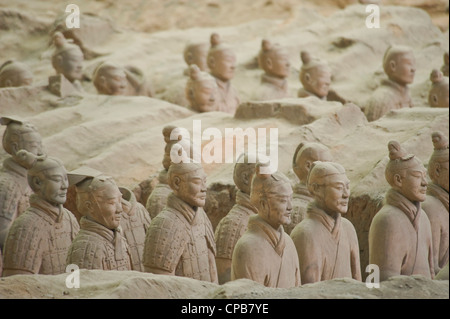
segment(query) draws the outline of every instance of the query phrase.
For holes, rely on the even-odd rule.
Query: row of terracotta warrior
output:
[[[22,274],[60,274],[65,272],[66,266],[74,264],[81,268],[111,270],[135,270],[158,274],[181,276],[218,283],[247,278],[270,287],[291,287],[318,281],[345,277],[361,280],[358,238],[351,222],[341,215],[347,212],[350,193],[349,180],[343,167],[334,162],[327,147],[316,143],[300,143],[293,157],[293,169],[300,182],[292,188],[288,177],[279,172],[270,172],[268,163],[248,154],[242,154],[234,168],[234,180],[237,188],[236,203],[214,230],[203,208],[207,196],[206,175],[200,163],[194,163],[187,155],[181,163],[172,162],[170,153],[176,145],[181,154],[187,154],[189,140],[170,141],[170,134],[176,127],[168,126],[162,131],[167,145],[158,183],[148,200],[149,211],[138,202],[131,191],[116,184],[113,178],[89,167],[81,167],[68,173],[60,160],[41,154],[41,137],[31,123],[3,117],[1,123],[7,126],[3,138],[3,147],[11,156],[4,161],[4,169],[0,176],[0,228],[3,256],[3,276]],[[384,207],[374,216],[369,233],[369,262],[379,267],[381,281],[396,275],[422,275],[431,279],[448,261],[449,157],[448,138],[436,131],[429,139],[435,147],[428,164],[429,184],[426,169],[418,158],[404,150],[397,141],[388,143],[389,159],[384,173],[391,189],[386,193]],[[69,186],[74,188],[75,213],[64,208]]]

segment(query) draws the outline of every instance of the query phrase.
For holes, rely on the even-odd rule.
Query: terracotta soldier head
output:
[[[18,162],[24,167],[28,169],[27,177],[28,183],[30,187],[36,195],[53,206],[63,205],[66,201],[68,182],[67,172],[62,162],[58,159],[52,157],[42,156],[38,156],[25,150],[20,150],[17,154]]]
[[[93,82],[99,94],[112,95],[126,95],[127,91],[127,87],[128,83],[126,74],[124,69],[112,63],[105,62],[100,64],[95,70],[93,76]]]
[[[329,149],[325,146],[323,144],[310,142],[312,143],[300,143],[297,148],[294,154],[292,164],[294,173],[296,174],[300,181],[302,183],[306,184],[308,175],[310,170],[312,166],[315,161],[327,162],[331,162],[333,159]]]
[[[308,189],[314,197],[316,206],[324,211],[329,215],[333,217],[337,214],[346,214],[348,209],[348,205],[350,193],[349,185],[350,181],[346,175],[345,169],[340,164],[332,162],[322,162],[318,161],[314,162],[308,176]]]
[[[416,69],[416,63],[413,51],[412,49],[406,46],[390,46],[386,51],[383,58],[383,68],[389,79],[403,86],[413,83]]]
[[[70,184],[76,185],[76,202],[77,210],[84,216],[112,230],[120,226],[120,222],[121,214],[123,210],[122,205],[122,194],[112,177],[101,174],[99,175],[94,169],[92,174],[88,171],[74,171],[69,174]],[[87,170],[87,168],[82,169]]]
[[[33,79],[33,75],[28,66],[23,63],[11,60],[4,62],[4,64],[0,66],[0,87],[14,87],[27,86],[32,85]]]
[[[192,143],[189,139],[183,138],[182,132],[180,128],[172,125],[168,125],[163,128],[162,132],[164,137],[164,140],[166,144],[164,157],[162,163],[165,170],[168,170],[171,165],[174,161],[178,163],[179,162],[189,162],[188,158],[192,158],[193,152],[193,148]],[[176,143],[177,147],[171,149]]]
[[[255,172],[257,157],[253,158],[246,153],[242,153],[238,158],[234,167],[233,175],[233,179],[236,186],[239,190],[246,194],[250,195],[251,185]]]
[[[447,76],[448,78],[449,74],[449,54],[447,51],[444,55],[444,63],[442,67],[441,68],[442,74],[443,72],[444,76]]]
[[[35,155],[42,155],[43,151],[42,144],[42,139],[40,135],[34,126],[27,122],[26,122],[8,117],[0,117],[0,123],[7,126],[5,131],[3,135],[2,144],[5,151],[12,156],[13,160],[17,161],[17,153],[22,149],[27,151]]]
[[[258,215],[262,218],[275,229],[277,229],[282,225],[287,225],[291,222],[292,200],[293,191],[289,181],[285,175],[279,172],[276,172],[272,174],[261,174],[261,167],[266,166],[266,164],[257,163],[251,186],[250,201],[258,210]]]
[[[304,89],[307,91],[312,93],[321,99],[326,98],[329,92],[331,81],[331,70],[326,62],[319,59],[312,57],[307,51],[302,51],[300,55],[302,63],[303,63],[301,68],[299,77]]]
[[[234,76],[236,65],[236,56],[234,52],[227,46],[222,43],[220,37],[217,33],[213,33],[210,38],[211,47],[208,52],[207,60],[207,64],[209,68],[212,75],[222,81],[227,82],[231,80]]]
[[[448,138],[440,132],[432,132],[432,139],[434,150],[432,154],[428,163],[428,173],[432,182],[436,184],[441,187],[449,193],[449,145]]]
[[[431,72],[430,79],[432,83],[432,86],[429,92],[428,100],[430,107],[436,107],[449,108],[449,78],[444,76],[441,71],[435,69]]]
[[[207,56],[209,48],[209,43],[200,42],[202,43],[188,43],[185,48],[183,53],[184,59],[187,65],[191,66],[192,64],[197,65],[200,70],[205,72],[208,71],[207,60]]]
[[[64,36],[61,32],[56,32],[53,36],[53,41],[56,48],[52,56],[52,64],[57,74],[63,74],[68,81],[72,82],[82,79],[82,74],[84,57],[82,52],[80,48],[76,45],[67,41]]]
[[[169,185],[173,191],[173,194],[192,207],[204,207],[206,198],[206,193],[207,189],[206,184],[206,179],[207,177],[201,165],[202,164],[190,162],[188,163],[175,163],[171,164],[168,173],[168,181]]]
[[[266,74],[272,76],[280,78],[284,78],[288,77],[290,69],[290,64],[288,54],[286,50],[278,44],[272,44],[269,40],[263,39],[261,45],[261,49],[258,56],[258,61],[260,68],[264,70]]]
[[[426,198],[427,185],[426,174],[426,170],[421,161],[412,154],[408,154],[397,141],[392,141],[388,142],[389,156],[390,159],[386,167],[385,174],[386,179],[393,189],[397,191],[412,202],[423,202]]]
[[[191,65],[189,69],[189,79],[186,86],[186,96],[189,102],[192,109],[199,112],[203,112],[214,111],[218,110],[216,103],[218,95],[218,87],[216,82],[214,78],[209,74],[205,72],[201,71],[197,65]]]

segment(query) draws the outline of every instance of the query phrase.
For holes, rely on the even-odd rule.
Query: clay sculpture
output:
[[[69,249],[66,261],[67,265],[74,264],[83,269],[118,270],[134,270],[132,265],[131,254],[128,244],[122,234],[122,230],[120,226],[122,211],[122,194],[114,181],[111,177],[103,175],[98,175],[98,171],[89,169],[90,168],[82,167],[77,170],[68,173],[70,184],[76,186],[76,203],[78,210],[82,216],[80,220],[80,230]]]
[[[264,164],[258,162],[251,186],[250,201],[256,214],[249,218],[247,230],[237,242],[232,255],[232,261],[231,280],[246,278],[259,283],[267,287],[280,288],[286,288],[295,287],[301,285],[301,279],[297,253],[293,241],[283,230],[283,225],[290,224],[292,189],[289,180],[280,171],[272,174],[261,174],[261,168]]]
[[[32,192],[27,180],[27,168],[22,165],[20,159],[17,154],[20,150],[24,149],[36,155],[42,155],[42,140],[40,135],[32,124],[12,117],[0,117],[0,123],[7,126],[3,135],[2,144],[4,149],[10,156],[4,160],[2,169],[0,172],[0,248],[3,246],[9,227],[16,217],[25,211],[29,206],[29,198]]]
[[[216,258],[216,262],[218,273],[219,283],[222,284],[231,280],[231,275],[232,255],[236,244],[246,230],[249,218],[256,213],[254,208],[250,201],[250,195],[251,183],[255,172],[256,158],[253,160],[246,154],[241,154],[235,165],[233,173],[233,180],[238,190],[236,194],[236,202],[227,215],[223,217],[217,226],[215,232],[215,239],[217,251]]]
[[[307,178],[312,165],[316,161],[328,162],[332,161],[332,156],[329,149],[321,143],[305,143],[301,142],[294,153],[292,165],[293,170],[300,181],[293,188],[293,200],[292,205],[293,207],[291,217],[291,223],[284,227],[286,233],[290,234],[297,224],[298,224],[305,218],[308,204],[315,199],[308,189],[307,184]]]
[[[258,63],[260,68],[265,72],[261,77],[260,87],[255,91],[253,99],[256,100],[271,100],[284,98],[289,96],[287,77],[288,78],[290,70],[290,64],[287,50],[278,44],[272,44],[268,39],[262,39],[261,48],[258,57]]]
[[[380,271],[380,280],[382,281],[397,275],[421,275],[432,279],[434,275],[432,240],[430,221],[421,207],[421,203],[426,199],[427,184],[426,175],[426,170],[420,160],[412,154],[408,154],[397,141],[391,141],[388,145],[390,159],[385,170],[385,178],[391,187],[385,195],[385,204],[372,220],[369,232],[369,263],[377,265]]]
[[[217,33],[213,33],[210,38],[211,47],[208,52],[207,60],[207,64],[210,70],[211,75],[215,78],[219,89],[219,100],[218,102],[220,111],[234,114],[240,103],[238,91],[231,85],[231,81],[234,76],[236,65],[236,56],[230,47],[222,43],[220,37]]]
[[[183,54],[184,59],[188,67],[183,74],[189,75],[189,70],[191,65],[196,65],[200,70],[204,72],[208,72],[207,60],[207,56],[210,44],[206,42],[197,42],[193,43],[188,43],[185,48]]]
[[[215,261],[216,250],[212,225],[203,209],[206,197],[206,174],[200,164],[191,162],[171,163],[168,172],[168,182],[173,192],[167,197],[167,204],[162,211],[153,219],[147,232],[144,250],[144,267],[146,272],[158,274],[181,276],[210,282],[218,283],[217,271]]]
[[[189,102],[191,109],[198,112],[218,111],[220,110],[219,99],[219,90],[215,79],[208,73],[201,71],[197,65],[191,65],[189,69],[189,78],[186,85],[185,91],[186,97]]]
[[[432,86],[429,92],[428,99],[429,105],[432,107],[449,108],[449,78],[444,76],[441,71],[434,69],[430,75],[430,79],[432,83]]]
[[[307,206],[307,214],[304,220],[294,228],[291,235],[297,250],[302,279],[302,283],[310,283],[338,278],[352,278],[356,280],[361,280],[361,274],[358,241],[355,229],[351,222],[341,215],[347,213],[350,191],[349,186],[350,182],[343,167],[339,163],[315,161],[309,171],[307,186],[315,200]]]
[[[375,121],[387,113],[392,110],[414,106],[410,96],[408,84],[413,83],[416,69],[416,64],[414,54],[410,47],[398,46],[390,46],[386,51],[383,58],[383,67],[388,79],[384,79],[366,103],[363,109],[368,121]]]
[[[33,75],[28,66],[23,63],[11,60],[8,60],[0,66],[0,88],[7,87],[13,87],[28,86],[32,85],[33,81]]]
[[[68,185],[67,173],[61,161],[55,158],[43,156],[37,156],[25,150],[20,150],[17,154],[23,167],[28,167],[27,180],[34,194],[30,196],[30,207],[13,222],[6,238],[4,249],[4,261],[3,276],[22,274],[39,274],[54,275],[64,273],[66,269],[66,256],[72,242],[79,230],[78,222],[71,212],[62,207],[65,202]]]
[[[425,201],[423,202],[422,207],[429,219],[431,227],[433,243],[434,268],[436,274],[448,263],[449,259],[449,146],[448,139],[442,132],[432,132],[432,139],[434,150],[428,163],[428,172],[431,182],[427,188],[427,196]]]

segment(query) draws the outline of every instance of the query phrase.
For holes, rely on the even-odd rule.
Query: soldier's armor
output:
[[[152,221],[147,234],[144,253],[144,265],[145,269],[154,268],[170,272],[174,272],[176,276],[182,276],[204,281],[217,282],[217,271],[214,260],[215,252],[215,246],[213,228],[206,214],[202,208],[197,208],[197,212],[191,216],[192,220],[188,220],[185,215],[173,207],[175,201],[179,206],[182,201],[173,194],[168,197],[168,203],[164,210],[156,217]],[[184,207],[189,206],[183,203]]]
[[[66,268],[66,258],[68,250],[79,229],[78,223],[73,215],[67,210],[61,207],[62,211],[62,217],[58,215],[60,212],[58,207],[54,207],[54,210],[44,210],[43,207],[48,207],[51,205],[38,198],[33,203],[33,198],[37,198],[37,195],[33,195],[31,202],[31,206],[19,217],[12,224],[5,242],[4,251],[4,270],[15,270],[26,271],[35,274],[39,274],[54,275],[64,273]]]
[[[123,271],[132,270],[131,257],[127,243],[124,237],[116,232],[84,217],[82,217],[80,221],[81,228],[78,234],[70,246],[66,261],[67,265],[72,264],[76,264],[79,268],[86,269],[115,270]],[[121,254],[117,254],[120,248]]]
[[[151,221],[150,215],[144,206],[137,201],[133,193],[129,190],[124,191],[124,188],[120,188],[124,198],[131,206],[128,212],[124,211],[121,215],[120,226],[121,226],[123,235],[127,241],[130,251],[133,270],[144,271],[143,262],[143,255],[146,233]]]
[[[158,180],[159,178],[159,183],[157,184],[147,200],[146,208],[149,213],[151,218],[155,218],[164,208],[167,202],[167,197],[172,193],[172,189],[170,187],[167,182],[167,172],[164,174],[163,172],[159,174]]]
[[[230,259],[231,261],[234,248],[237,242],[243,235],[247,228],[249,217],[257,212],[252,210],[248,194],[244,200],[244,194],[239,190],[236,197],[236,203],[230,211],[219,223],[215,232],[215,239],[217,252],[216,257],[221,258]]]
[[[32,191],[28,184],[27,177],[27,170],[16,163],[10,157],[4,161],[2,170],[0,174],[0,231],[3,230],[7,231],[7,229],[15,219],[29,207],[29,198],[33,192]],[[0,243],[1,246],[4,243]]]
[[[293,188],[294,193],[293,194],[292,202],[291,223],[287,225],[283,226],[286,233],[290,234],[295,227],[297,225],[306,217],[307,209],[308,204],[314,199],[309,192],[305,186],[301,184],[296,184]]]

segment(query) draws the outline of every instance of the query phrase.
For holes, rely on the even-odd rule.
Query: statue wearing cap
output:
[[[185,93],[190,105],[191,109],[197,112],[219,111],[219,93],[217,84],[215,79],[209,73],[201,71],[199,67],[195,65],[191,65],[189,69],[189,79],[186,84]]]
[[[255,173],[256,159],[251,160],[248,154],[242,154],[238,159],[235,165],[233,175],[234,182],[238,190],[236,194],[236,203],[227,214],[220,221],[215,230],[215,239],[217,251],[216,258],[216,263],[218,271],[219,285],[231,280],[231,274],[232,256],[236,243],[242,236],[246,230],[249,218],[256,213],[254,208],[250,201],[250,194],[251,182]]]
[[[3,135],[2,144],[4,149],[10,156],[4,160],[2,168],[0,172],[0,248],[3,246],[9,227],[14,219],[26,210],[29,206],[29,196],[33,193],[27,181],[27,168],[23,166],[16,154],[22,149],[26,150],[36,155],[42,155],[42,139],[36,128],[31,124],[17,118],[7,117],[0,117],[0,123],[7,126]]]
[[[210,74],[215,78],[219,91],[219,110],[223,112],[229,113],[234,115],[235,112],[240,103],[239,95],[236,89],[231,85],[231,81],[234,76],[236,65],[236,55],[230,48],[222,43],[220,37],[217,33],[213,33],[210,38],[211,46],[208,52],[207,59],[207,64],[210,70]]]
[[[384,79],[366,103],[363,108],[364,113],[369,121],[374,121],[380,118],[392,110],[403,108],[413,107],[413,103],[409,91],[408,85],[413,83],[415,74],[416,64],[414,54],[411,48],[403,46],[390,46],[386,51],[383,60],[383,67],[388,79]]]
[[[281,99],[287,97],[289,93],[287,77],[289,76],[290,68],[290,64],[288,54],[286,50],[278,44],[272,44],[268,39],[262,39],[261,48],[258,57],[258,63],[260,68],[265,71],[261,77],[260,86],[254,94],[254,99],[262,101],[266,100]]]
[[[156,217],[163,209],[166,205],[168,196],[172,193],[172,190],[168,183],[168,169],[172,163],[171,159],[172,155],[181,156],[183,151],[186,156],[193,157],[190,155],[193,148],[190,141],[183,139],[179,128],[172,125],[168,125],[163,128],[162,133],[166,144],[164,152],[165,152],[162,163],[164,168],[159,172],[158,179],[159,183],[154,188],[147,200],[146,208],[152,218]],[[178,154],[171,154],[172,148],[174,145],[178,145],[173,150]]]
[[[122,233],[122,229],[120,223],[123,210],[122,205],[122,194],[112,178],[92,169],[86,167],[82,167],[77,170],[68,173],[70,184],[76,187],[76,196],[77,208],[82,216],[80,220],[80,230],[71,245],[67,254],[66,265],[75,264],[80,268],[89,269],[112,270],[134,270],[131,258],[131,253],[127,242]]]
[[[292,165],[293,170],[300,181],[293,188],[293,200],[292,205],[293,207],[291,217],[291,223],[285,226],[284,228],[287,234],[291,234],[292,230],[305,218],[308,204],[315,199],[308,189],[307,185],[307,180],[308,174],[314,162],[317,161],[328,162],[333,160],[329,149],[321,143],[305,143],[301,142],[297,147],[294,153]]]
[[[257,163],[256,171],[251,184],[250,200],[255,214],[249,218],[247,230],[237,242],[232,255],[232,261],[231,280],[246,278],[259,283],[267,287],[278,288],[287,288],[299,286],[301,282],[300,272],[297,253],[293,241],[283,230],[283,225],[287,225],[290,221],[292,190],[289,180],[281,173],[265,174],[261,172],[263,164]]]
[[[347,213],[349,196],[349,182],[344,169],[339,163],[315,161],[312,166],[308,175],[308,187],[315,200],[307,206],[307,214],[304,220],[295,227],[291,234],[297,250],[303,284],[339,278],[351,278],[361,281],[361,276],[358,239],[354,227],[351,222],[340,215]]]
[[[62,207],[66,200],[68,184],[67,173],[62,162],[55,158],[43,156],[37,156],[25,150],[21,150],[17,154],[22,165],[28,168],[27,179],[34,194],[30,196],[30,207],[13,222],[6,238],[4,249],[4,261],[3,276],[7,276],[19,274],[39,274],[54,275],[64,273],[66,269],[65,259],[70,245],[80,229],[76,219],[71,212]]]
[[[0,88],[7,87],[14,87],[27,86],[32,85],[33,79],[33,75],[28,66],[23,63],[16,61],[12,60],[8,60],[0,66]]]
[[[153,219],[147,232],[144,250],[144,270],[151,273],[186,277],[209,282],[218,283],[217,272],[215,261],[216,250],[212,225],[203,209],[206,197],[206,175],[201,165],[189,161],[178,163],[172,163],[168,171],[168,182],[173,192],[167,197],[167,204],[161,212]]]
[[[184,61],[185,61],[188,67],[184,72],[184,75],[189,75],[190,71],[190,65],[196,65],[200,70],[204,72],[208,72],[207,60],[207,56],[210,45],[208,42],[191,42],[187,43],[183,52]]]
[[[449,80],[448,76],[443,76],[442,72],[434,68],[430,75],[430,79],[432,83],[428,96],[428,104],[432,107],[449,108]]]
[[[300,58],[302,62],[302,66],[299,75],[299,79],[302,85],[297,94],[299,98],[304,98],[312,96],[316,97],[322,100],[333,101],[337,101],[343,103],[343,104],[347,102],[344,98],[340,96],[332,89],[330,89],[332,75],[331,70],[327,62],[312,56],[308,51],[302,51],[300,54]]]
[[[430,220],[433,243],[434,268],[436,274],[448,263],[449,259],[449,147],[448,138],[441,132],[432,132],[432,139],[434,150],[428,162],[428,171],[431,181],[427,188],[427,195],[426,200],[422,203],[422,208],[425,212]]]
[[[422,209],[421,204],[426,198],[427,185],[426,170],[420,160],[412,154],[407,154],[397,141],[391,141],[388,145],[390,159],[386,166],[385,177],[391,187],[386,194],[384,205],[372,220],[369,231],[369,263],[378,265],[380,272],[380,280],[382,281],[396,275],[422,275],[431,280],[434,276],[434,272],[431,228],[429,219]]]

